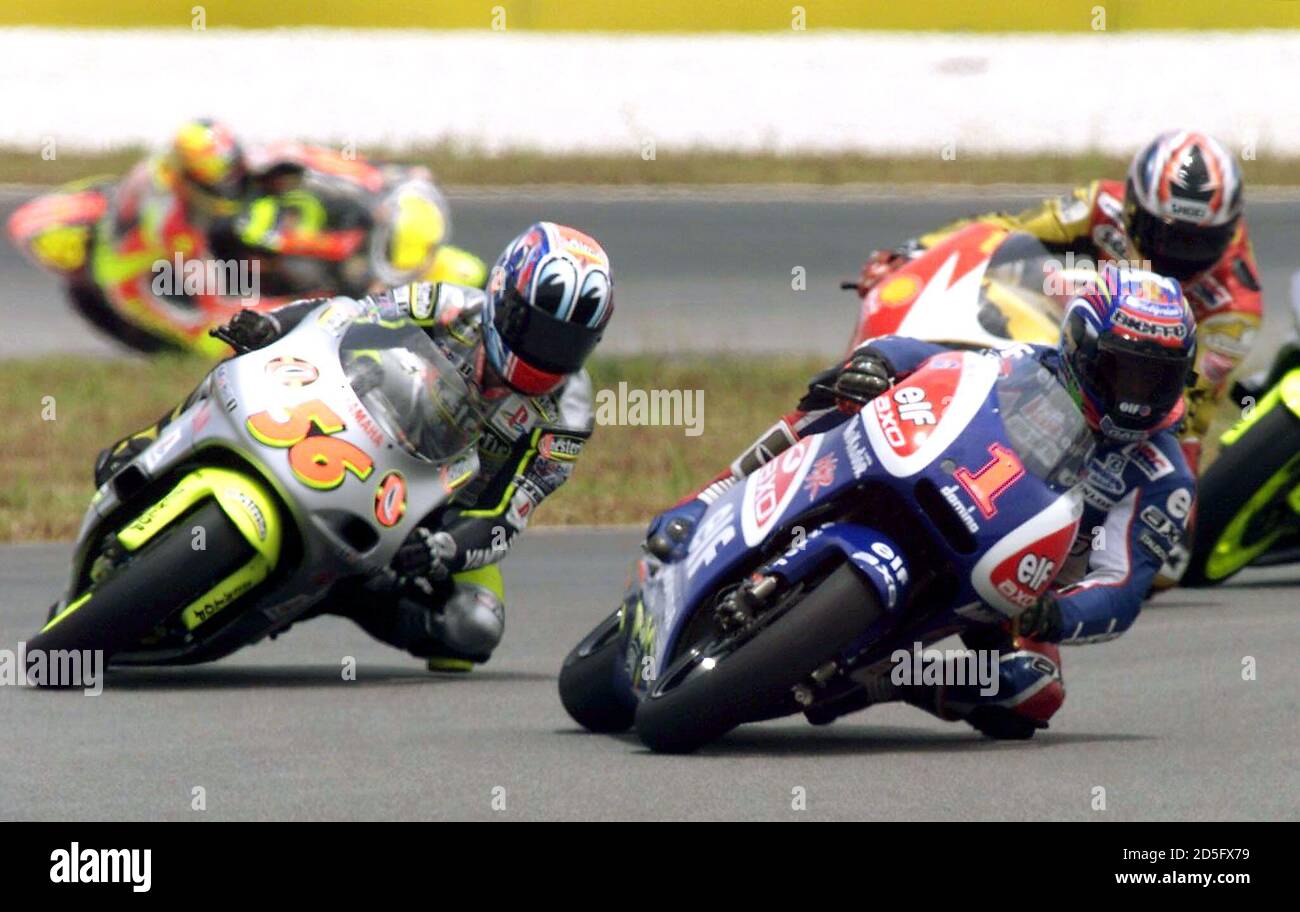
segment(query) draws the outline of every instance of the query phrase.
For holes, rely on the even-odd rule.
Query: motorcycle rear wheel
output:
[[[1288,494],[1300,481],[1300,418],[1280,402],[1231,445],[1226,447],[1199,481],[1192,556],[1180,584],[1190,587],[1207,587],[1223,582],[1266,553],[1288,533],[1287,521],[1295,516],[1285,502]]]
[[[180,347],[123,319],[107,302],[99,289],[85,286],[71,286],[68,291],[74,309],[85,319],[101,332],[130,349],[148,354],[171,351],[176,352],[183,351]]]
[[[638,736],[653,752],[689,753],[718,738],[739,725],[769,715],[772,707],[787,699],[792,689],[862,634],[884,614],[884,608],[874,590],[864,582],[853,565],[845,564],[754,636],[732,650],[711,655],[718,642],[697,647],[665,669],[636,710],[635,723]]]

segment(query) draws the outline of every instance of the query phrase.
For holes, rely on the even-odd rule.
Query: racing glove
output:
[[[265,347],[278,339],[282,333],[279,321],[272,315],[249,310],[240,310],[226,324],[209,330],[210,335],[226,343],[239,355]]]
[[[1048,592],[1043,594],[1035,604],[1021,613],[1013,622],[1012,633],[1043,642],[1059,642],[1062,631],[1061,611],[1055,593]]]
[[[392,562],[392,568],[402,579],[423,578],[433,580],[444,580],[451,572],[450,564],[458,549],[455,541],[450,534],[444,531],[433,532],[422,526],[417,526],[398,550]]]
[[[876,285],[908,259],[906,254],[896,249],[874,251],[867,260],[862,269],[856,285],[856,289],[860,297],[865,297]]]
[[[893,384],[894,380],[890,373],[888,364],[883,358],[867,349],[856,350],[836,376],[832,388],[838,404],[852,403],[859,406],[868,402],[889,389]]]

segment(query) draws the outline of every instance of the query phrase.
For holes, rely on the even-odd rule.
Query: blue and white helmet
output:
[[[1196,322],[1177,281],[1147,271],[1123,268],[1107,262],[1086,289],[1069,303],[1063,320],[1060,347],[1065,385],[1075,396],[1090,426],[1112,439],[1137,441],[1176,423],[1185,414],[1184,389],[1195,379]]]
[[[486,304],[483,310],[483,335],[487,360],[509,387],[525,395],[540,395],[553,391],[571,374],[578,371],[599,342],[614,309],[612,275],[608,256],[600,244],[584,232],[550,222],[536,222],[510,243],[493,266],[488,279]]]

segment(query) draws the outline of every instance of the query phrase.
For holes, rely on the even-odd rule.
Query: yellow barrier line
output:
[[[904,31],[1037,32],[1104,32],[1146,30],[1239,30],[1300,28],[1300,3],[1277,0],[1058,0],[936,0],[907,4],[865,2],[861,0],[722,0],[654,0],[635,4],[622,0],[588,0],[582,4],[553,0],[318,0],[311,4],[270,4],[260,0],[64,0],[6,0],[0,7],[0,25],[37,25],[67,27],[267,28],[289,26],[329,26],[360,28],[482,29],[547,31],[706,32],[767,32],[838,29]]]

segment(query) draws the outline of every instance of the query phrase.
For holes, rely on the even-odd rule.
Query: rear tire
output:
[[[622,638],[619,633],[621,613],[617,611],[590,632],[566,657],[559,676],[559,691],[562,703],[571,717],[586,729],[600,733],[613,733],[625,731],[634,723],[635,708],[629,699],[621,699],[615,689],[614,673],[622,653]]]
[[[784,614],[739,647],[721,658],[709,672],[696,672],[673,686],[674,666],[667,669],[636,709],[635,723],[638,736],[653,752],[690,753],[741,724],[758,719],[787,698],[792,688],[861,635],[885,613],[876,593],[862,580],[853,566],[845,563]]]
[[[208,499],[149,541],[129,562],[92,589],[91,599],[48,630],[28,640],[28,650],[103,650],[106,664],[116,653],[130,650],[164,621],[217,584],[251,559],[255,552],[215,500]],[[191,529],[201,526],[205,531],[205,549],[193,550]]]
[[[183,351],[180,347],[127,321],[111,308],[98,288],[93,286],[73,285],[68,290],[74,308],[81,316],[106,335],[132,350],[147,354],[170,351]]]
[[[1180,584],[1190,587],[1215,586],[1234,575],[1268,550],[1252,553],[1252,546],[1269,534],[1249,527],[1261,525],[1255,518],[1282,498],[1300,481],[1300,472],[1294,472],[1264,504],[1251,506],[1249,502],[1269,484],[1277,485],[1277,477],[1300,452],[1300,419],[1282,402],[1252,426],[1233,444],[1223,449],[1219,457],[1201,478],[1198,486],[1197,511],[1191,557]],[[1215,555],[1219,544],[1224,544],[1225,552]]]

